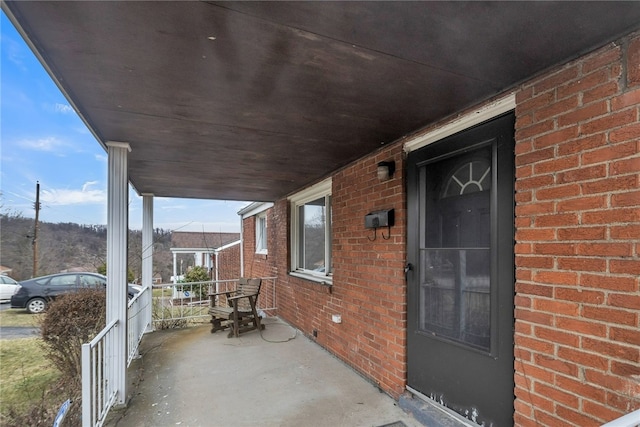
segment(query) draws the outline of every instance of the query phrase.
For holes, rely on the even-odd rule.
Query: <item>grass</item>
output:
[[[41,315],[35,315],[29,314],[26,310],[18,309],[9,309],[0,311],[0,327],[39,327],[41,320]]]
[[[45,391],[50,390],[55,381],[59,378],[59,371],[45,358],[45,354],[40,338],[23,338],[25,339],[0,340],[0,375],[2,379],[0,385],[0,414],[6,415],[10,407],[20,412],[26,411],[39,403],[42,399]]]
[[[0,339],[0,425],[39,425],[50,426],[52,421],[47,417],[53,417],[64,400],[68,397],[57,391],[56,386],[61,374],[46,357],[42,339],[38,337],[32,338],[8,339]],[[206,317],[208,306],[186,306],[164,305],[156,299],[154,306],[154,316],[157,328],[160,323],[160,329],[180,327],[208,321]],[[23,310],[0,310],[0,326],[7,327],[39,327],[45,315],[32,315]],[[197,316],[206,315],[200,318],[180,319],[180,316]],[[157,323],[157,314],[165,319]]]

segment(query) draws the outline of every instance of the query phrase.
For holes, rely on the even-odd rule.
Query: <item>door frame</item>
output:
[[[501,332],[491,335],[491,351],[485,355],[495,359],[501,351],[500,363],[506,363],[500,369],[504,369],[500,375],[509,380],[513,386],[515,372],[513,363],[514,337],[513,327],[514,307],[513,303],[515,283],[514,246],[508,242],[513,240],[515,230],[514,219],[515,202],[514,197],[504,197],[500,199],[492,194],[491,208],[492,223],[497,225],[501,221],[511,221],[511,233],[506,234],[504,230],[498,246],[497,228],[491,235],[492,255],[496,257],[496,261],[492,263],[492,277],[496,282],[491,284],[492,291],[491,304],[496,310],[496,315],[491,315],[491,330],[498,331],[501,327]],[[455,148],[446,144],[430,147],[428,160],[421,159],[419,154],[410,161],[407,166],[407,198],[416,197],[419,191],[418,174],[422,164],[428,164],[440,158],[445,158],[472,150],[479,145],[485,145],[485,142],[478,144],[471,143],[467,146],[457,143]],[[513,143],[513,129],[508,144],[511,151],[505,151],[505,147],[501,149],[502,159],[498,168],[498,148],[501,138],[504,142],[504,132],[492,146],[492,167],[497,175],[508,182],[512,182],[509,192],[513,192],[513,182],[515,181]],[[420,204],[415,201],[408,200],[407,236],[412,236],[417,230],[421,229],[420,220]],[[412,300],[407,300],[408,310],[414,310],[413,315],[408,312],[408,321],[412,321],[417,315],[413,306],[416,302],[417,295],[415,289],[411,288],[420,280],[417,275],[420,271],[414,271],[407,278],[407,297],[413,296]],[[417,326],[410,324],[407,328],[408,359],[407,364],[407,388],[412,391],[416,382],[423,384],[424,380],[416,380],[419,371],[410,371],[411,367],[409,359],[410,353],[409,348],[410,334],[417,331]],[[419,245],[417,239],[407,239],[407,261],[417,266],[419,262],[417,258]],[[444,134],[449,131],[451,136],[456,135],[461,132],[470,131],[473,126],[461,130],[454,126],[448,130],[438,129],[433,142],[448,138]],[[493,290],[501,283],[509,283],[510,288],[502,291],[502,307],[498,307],[498,293],[493,294]],[[495,119],[504,122],[505,117],[489,117],[487,124],[491,128],[490,122]],[[513,387],[508,391],[505,384],[502,397],[506,399],[505,393],[513,395]],[[508,264],[509,275],[503,267],[497,268],[499,259],[501,264]],[[508,319],[511,319],[511,327],[504,329]],[[413,344],[414,352],[423,344]],[[514,396],[510,404],[513,413]],[[411,147],[423,148],[414,143]],[[434,136],[420,138],[424,141]],[[514,115],[511,111],[510,118],[514,121]],[[505,239],[510,234],[511,239]],[[501,104],[502,109],[506,104]],[[500,343],[495,342],[500,339]]]

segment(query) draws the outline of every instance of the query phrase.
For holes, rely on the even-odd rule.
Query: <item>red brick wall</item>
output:
[[[516,224],[515,426],[595,426],[640,407],[640,282],[640,141],[640,38],[628,38],[521,85],[516,96]],[[333,287],[327,286],[289,276],[289,205],[286,199],[278,201],[268,212],[268,256],[255,255],[255,224],[251,218],[244,221],[245,276],[277,276],[277,314],[310,336],[317,330],[316,341],[369,378],[394,397],[403,392],[406,384],[406,286],[403,273],[406,251],[406,200],[401,140],[372,155],[350,165],[333,176]],[[373,210],[395,208],[396,224],[391,230],[391,240],[368,240],[372,233],[364,228],[364,215]],[[393,181],[379,183],[374,170],[378,161],[395,159],[397,169]],[[342,324],[331,323],[332,314],[342,315]]]
[[[343,170],[334,176],[332,200],[333,208],[333,264],[334,268],[333,289],[321,325],[318,340],[379,385],[384,390],[396,397],[402,393],[406,384],[406,287],[403,268],[406,261],[406,204],[402,144],[396,144]],[[392,208],[395,213],[395,225],[389,230],[379,229],[374,241],[374,231],[364,228],[364,216],[371,211]],[[377,162],[395,160],[396,170],[391,180],[383,182],[377,181]],[[342,315],[342,324],[331,323],[330,318],[333,313]]]
[[[640,220],[640,126],[639,115],[640,93],[640,36],[609,46],[523,85],[516,96],[516,308],[515,360],[516,402],[515,424],[521,426],[596,426],[640,407],[640,332],[639,328]]]
[[[244,220],[245,250],[245,268],[255,275],[277,275],[277,314],[369,378],[392,396],[398,397],[406,385],[406,291],[403,270],[405,259],[405,217],[404,176],[401,144],[395,144],[338,172],[332,177],[333,285],[329,286],[289,276],[289,205],[287,200],[279,200],[268,212],[268,256],[256,255],[254,247],[255,226],[254,217]],[[364,216],[371,211],[395,208],[395,222],[388,240],[383,239],[381,232],[388,236],[388,230],[378,230],[376,241],[371,241],[374,232],[364,228]],[[376,170],[378,161],[395,160],[396,170],[392,179],[385,182],[378,182]],[[338,324],[331,322],[334,314],[342,315],[342,323]],[[313,339],[313,331],[317,331],[317,337]]]
[[[267,254],[260,254],[256,253],[256,216],[252,216],[243,220],[243,235],[244,277],[258,277],[263,278],[276,277],[277,271],[273,261],[276,258],[278,246],[282,244],[275,240],[275,234],[272,225],[276,223],[273,214],[273,208],[266,211],[267,219]],[[261,309],[277,307],[277,303],[274,288],[276,280],[267,279],[262,282],[258,305]],[[264,310],[267,314],[272,315],[276,314],[275,310]],[[282,256],[287,256],[285,251]]]
[[[240,245],[238,244],[223,250],[218,253],[218,276],[219,280],[237,279],[240,275],[240,268],[241,264],[240,255]]]

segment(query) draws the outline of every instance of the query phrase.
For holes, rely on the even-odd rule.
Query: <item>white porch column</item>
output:
[[[175,252],[173,252],[173,278],[172,283],[175,284],[177,283],[177,253]]]
[[[151,295],[153,283],[153,254],[154,250],[153,235],[153,194],[142,194],[143,200],[142,245],[142,288],[149,287],[148,293],[149,297],[144,299],[148,300],[143,313],[147,333],[153,329],[152,320],[152,299]]]
[[[108,190],[107,223],[107,283],[106,320],[107,324],[114,320],[118,321],[110,353],[110,361],[112,359],[114,388],[118,391],[116,405],[124,405],[127,397],[126,382],[127,347],[127,263],[128,215],[128,154],[131,150],[129,144],[118,142],[107,142],[108,154]]]

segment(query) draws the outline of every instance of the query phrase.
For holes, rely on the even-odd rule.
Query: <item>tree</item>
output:
[[[97,273],[104,275],[106,275],[107,269],[106,263],[103,263],[97,267]],[[127,272],[127,279],[129,283],[133,282],[135,280],[135,276],[132,270],[129,268]]]

